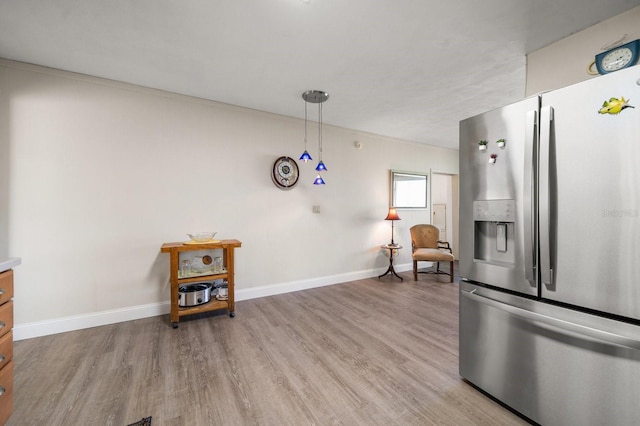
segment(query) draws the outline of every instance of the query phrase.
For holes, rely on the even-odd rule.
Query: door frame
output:
[[[445,204],[447,212],[447,239],[451,246],[455,259],[459,259],[459,175],[450,173],[443,172],[431,171],[430,190],[431,197],[430,198],[430,222],[432,222],[433,208],[433,204]],[[446,194],[445,200],[437,199],[434,201],[434,193],[441,190]],[[434,190],[435,185],[441,185],[441,181],[447,187]],[[449,177],[446,179],[438,179],[439,176]]]

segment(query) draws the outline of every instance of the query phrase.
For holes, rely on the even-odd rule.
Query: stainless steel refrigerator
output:
[[[533,421],[546,425],[640,425],[640,65],[540,95],[460,122],[460,374],[465,379]]]

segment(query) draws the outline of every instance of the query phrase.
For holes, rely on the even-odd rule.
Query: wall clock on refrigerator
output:
[[[595,60],[596,67],[599,74],[606,74],[637,64],[640,51],[640,39],[638,39],[620,46],[615,47],[605,52],[596,55]]]
[[[292,158],[285,156],[280,157],[274,162],[271,175],[274,183],[277,187],[284,190],[288,190],[292,188],[297,184],[299,177],[299,171],[297,163]]]

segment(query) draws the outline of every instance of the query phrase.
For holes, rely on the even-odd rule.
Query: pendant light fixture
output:
[[[312,160],[312,158],[308,152],[307,149],[307,103],[305,100],[305,120],[304,122],[305,126],[304,141],[305,149],[303,153],[300,157],[299,160],[303,161],[305,163]]]
[[[315,170],[319,172],[326,171],[328,170],[322,160],[322,103],[319,103],[319,111],[318,130],[319,152],[319,162]]]
[[[329,95],[327,92],[316,90],[310,90],[303,93],[302,96],[305,102],[305,151],[300,159],[306,161],[302,158],[306,155],[309,157],[307,161],[311,159],[306,149],[306,132],[307,114],[306,103],[318,103],[318,136],[319,158],[319,162],[315,170],[319,172],[314,182],[315,185],[324,185],[325,183],[320,173],[328,170],[327,169],[322,159],[322,103],[328,99]]]

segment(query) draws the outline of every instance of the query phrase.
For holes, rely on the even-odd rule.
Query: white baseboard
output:
[[[60,318],[51,320],[20,324],[14,324],[13,332],[15,341],[72,331],[139,319],[167,314],[170,310],[170,302],[164,302],[137,306],[74,316]]]
[[[20,324],[14,324],[13,331],[15,341],[89,328],[150,317],[170,314],[170,302],[162,302],[117,309],[36,322]],[[236,289],[235,300],[240,301],[331,285],[378,276],[385,271],[387,267],[378,269],[366,270],[296,281],[242,289]],[[393,266],[399,272],[407,271],[412,269],[412,263]]]
[[[386,271],[387,267],[373,270],[358,271],[304,280],[294,281],[270,285],[236,290],[236,301],[245,300],[292,292],[296,291],[348,282],[377,276]],[[394,269],[399,272],[407,271],[412,269],[412,264],[405,264],[403,265],[394,265]]]

